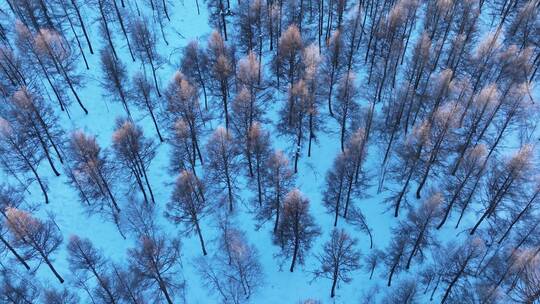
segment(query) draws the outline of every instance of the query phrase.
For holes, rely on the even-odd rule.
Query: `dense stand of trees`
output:
[[[540,182],[538,80],[540,73],[540,2],[536,0],[383,0],[361,1],[329,0],[242,1],[208,0],[206,5],[211,31],[201,37],[184,37],[175,14],[185,4],[164,0],[3,0],[0,9],[0,303],[188,303],[190,287],[200,282],[219,303],[247,303],[265,287],[265,271],[305,271],[307,281],[330,279],[328,296],[341,297],[340,287],[353,281],[366,303],[414,303],[432,301],[443,303],[540,303],[540,255],[539,222]],[[93,230],[109,229],[112,223],[127,248],[125,255],[102,246]],[[71,221],[90,222],[88,231],[72,231]],[[260,264],[269,251],[277,265]],[[187,267],[194,267],[198,280],[185,273]],[[194,0],[198,15],[206,7]],[[198,256],[185,262],[186,253]],[[299,303],[320,303],[312,298]],[[270,241],[258,235],[268,233]]]

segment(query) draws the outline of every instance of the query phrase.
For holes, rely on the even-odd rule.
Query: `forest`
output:
[[[0,303],[19,304],[289,303],[296,304],[351,303],[411,304],[420,303],[463,304],[540,303],[540,89],[540,0],[0,0]]]

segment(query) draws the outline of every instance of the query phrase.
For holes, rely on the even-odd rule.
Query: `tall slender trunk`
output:
[[[334,298],[335,294],[335,289],[337,284],[338,276],[338,271],[339,271],[338,267],[334,266],[335,267],[333,275],[333,281],[331,291],[331,298]]]
[[[54,267],[50,261],[47,255],[46,255],[40,250],[38,250],[43,259],[46,264],[50,269],[61,284],[65,283],[64,282],[64,280]]]
[[[299,246],[299,237],[295,235],[294,248],[293,252],[293,256],[290,268],[290,272],[293,272],[294,270],[295,265],[297,257]],[[296,226],[296,223],[295,224]]]
[[[132,50],[128,35],[127,34],[126,28],[125,28],[122,16],[118,8],[116,0],[112,0],[113,4],[117,17],[119,23],[123,34],[126,40],[126,41],[130,55],[133,61],[134,62],[135,62],[135,58]]]
[[[4,237],[0,233],[0,241],[16,258],[27,270],[30,270],[30,268],[28,264],[26,262],[18,253],[15,248],[10,245]]]
[[[76,0],[70,0],[73,7],[75,11],[81,27],[89,48],[90,54],[94,54],[92,46],[83,20],[79,9],[76,3]]]
[[[198,218],[195,215],[194,220],[194,221],[196,228],[196,229],[199,239],[203,253],[204,256],[208,255],[206,250],[204,241],[200,227]]]

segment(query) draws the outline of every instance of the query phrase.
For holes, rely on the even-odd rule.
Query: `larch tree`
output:
[[[24,255],[30,256],[37,261],[45,263],[53,273],[61,284],[65,281],[57,271],[53,265],[52,255],[58,250],[62,242],[62,236],[52,219],[44,220],[37,219],[27,212],[14,208],[7,208],[6,212],[8,227],[16,241],[15,247],[24,250]]]
[[[112,219],[121,235],[124,236],[120,225],[120,208],[113,192],[114,181],[114,169],[111,162],[108,157],[108,153],[102,151],[94,136],[88,135],[81,131],[74,131],[71,136],[71,140],[67,152],[69,160],[72,165],[69,176],[69,183],[77,189],[81,202],[85,203],[88,212],[92,213],[96,212]]]
[[[331,35],[327,43],[327,48],[325,49],[323,69],[325,81],[328,83],[328,90],[327,94],[328,110],[331,116],[335,116],[332,109],[332,100],[335,93],[334,88],[339,78],[340,80],[345,67],[344,54],[345,48],[342,31],[336,30]]]
[[[357,240],[352,238],[343,230],[334,229],[331,235],[331,239],[324,245],[323,249],[324,251],[317,257],[321,265],[319,270],[315,270],[315,275],[327,278],[332,280],[331,297],[335,297],[335,289],[341,282],[346,283],[350,282],[352,280],[350,273],[360,268],[360,252],[355,248],[357,244]]]
[[[115,153],[117,159],[124,172],[126,172],[128,177],[127,182],[133,184],[133,177],[136,182],[134,187],[138,187],[144,198],[145,203],[150,203],[150,201],[155,204],[155,199],[149,179],[148,169],[152,160],[155,156],[156,151],[154,142],[144,136],[142,128],[130,120],[124,119],[117,119],[116,123],[116,127],[112,137],[112,147]]]
[[[420,293],[417,281],[413,278],[409,278],[407,279],[403,279],[397,282],[397,284],[393,289],[388,290],[381,302],[382,304],[401,303],[417,303],[420,297]]]
[[[128,116],[132,117],[129,107],[130,99],[126,66],[119,58],[115,59],[112,53],[109,49],[102,49],[100,52],[100,60],[103,78],[101,86],[105,89],[105,91],[113,100],[121,102]]]
[[[312,146],[312,142],[316,141],[317,137],[316,133],[322,128],[323,120],[319,108],[320,108],[322,91],[319,84],[321,80],[320,73],[321,58],[320,56],[318,47],[314,44],[310,44],[302,51],[302,78],[307,89],[306,99],[308,116],[308,128],[309,132],[308,137],[308,157],[311,157]]]
[[[55,77],[55,71],[50,69],[50,65],[43,54],[38,50],[34,40],[34,36],[28,27],[18,21],[15,25],[15,30],[16,34],[15,45],[18,52],[15,54],[12,52],[8,53],[2,47],[2,55],[12,68],[14,76],[10,77],[17,80],[16,84],[23,85],[28,84],[29,71],[37,71],[37,75],[44,77],[48,87],[52,90],[61,110],[65,112],[71,103],[67,96],[66,87],[62,82]]]
[[[268,162],[272,155],[271,146],[270,134],[268,131],[264,130],[260,123],[254,122],[250,129],[249,138],[251,155],[252,159],[253,174],[252,178],[255,182],[248,185],[257,193],[256,200],[258,206],[262,207],[266,195],[267,187],[266,181],[267,181]]]
[[[5,211],[9,208],[20,208],[23,202],[23,196],[19,193],[21,193],[21,188],[17,188],[4,184],[0,184],[0,213],[2,216],[2,221],[0,221],[0,242],[3,248],[0,252],[4,252],[8,251],[10,256],[12,256],[16,259],[17,263],[21,264],[26,270],[31,270],[31,269],[27,262],[27,257],[24,256],[22,252],[15,247],[13,242],[8,235],[7,227],[7,223],[8,219]]]
[[[200,221],[210,213],[210,206],[205,197],[205,187],[202,181],[197,178],[191,171],[184,170],[180,174],[176,181],[174,191],[170,201],[167,204],[165,214],[166,217],[176,224],[183,224],[183,233],[187,235],[194,234],[198,236],[203,254],[206,256],[207,254]]]
[[[43,291],[41,299],[42,303],[61,304],[75,304],[80,303],[81,299],[77,294],[71,291],[66,288],[60,289],[50,288]]]
[[[131,271],[128,265],[117,265],[113,264],[111,268],[112,268],[112,277],[115,281],[114,288],[115,286],[115,292],[120,299],[128,303],[137,304],[142,304],[147,302],[148,298],[145,294],[146,289],[145,282],[141,280],[137,273]]]
[[[540,196],[540,177],[535,175],[531,191],[527,192],[526,196],[524,200],[519,200],[517,204],[508,207],[511,215],[509,216],[508,221],[507,228],[503,230],[503,232],[498,241],[500,245],[506,237],[511,233],[512,228],[524,221],[530,218],[534,218],[536,215],[534,206],[539,202]]]
[[[221,105],[222,111],[218,110],[221,116],[224,116],[225,128],[229,129],[230,115],[229,111],[230,107],[230,99],[232,84],[234,73],[234,64],[230,49],[226,44],[220,34],[214,31],[211,35],[208,42],[208,64],[210,76],[211,92],[214,97],[221,100]]]
[[[252,146],[250,132],[253,123],[257,123],[250,117],[251,105],[251,98],[250,94],[246,88],[244,88],[237,94],[232,106],[232,111],[231,115],[232,119],[232,126],[231,130],[238,142],[237,144],[241,149],[247,170],[248,176],[253,178],[254,174],[253,165]]]
[[[394,216],[397,217],[401,206],[403,202],[407,202],[407,195],[411,181],[419,175],[419,168],[421,164],[421,157],[425,148],[425,146],[429,144],[431,124],[427,120],[413,127],[415,128],[411,133],[407,135],[397,148],[398,155],[397,162],[393,166],[392,171],[394,179],[402,183],[402,186],[400,191],[392,196],[389,200],[394,208]]]
[[[36,51],[50,69],[54,71],[54,75],[64,81],[64,86],[66,84],[79,105],[86,115],[88,112],[80,98],[76,88],[80,86],[80,78],[77,73],[75,55],[70,46],[69,42],[65,40],[61,34],[51,29],[41,29],[34,37],[34,42]]]
[[[293,189],[295,180],[295,177],[289,165],[289,160],[283,152],[278,150],[270,155],[265,165],[266,168],[264,176],[264,194],[261,208],[257,215],[257,219],[262,223],[267,221],[274,217],[274,221],[273,234],[277,233],[280,221],[280,217],[283,211],[283,206],[287,193]]]
[[[465,240],[463,244],[459,245],[454,244],[450,244],[446,247],[447,249],[446,253],[447,257],[445,261],[446,268],[443,281],[446,285],[441,299],[441,303],[445,304],[447,300],[451,299],[453,293],[457,293],[456,288],[461,280],[466,280],[474,274],[474,266],[478,261],[479,258],[484,250],[485,246],[482,240],[478,238],[470,238]]]
[[[274,235],[274,243],[280,247],[281,251],[279,255],[285,258],[292,258],[289,270],[292,273],[297,262],[302,266],[308,253],[311,248],[314,240],[320,233],[319,229],[309,211],[309,200],[297,189],[293,189],[287,195],[283,203],[283,215],[280,220],[277,231]]]
[[[294,172],[298,173],[298,163],[301,155],[301,151],[307,136],[312,135],[309,133],[310,111],[312,108],[309,102],[309,91],[304,80],[300,80],[292,86],[287,94],[289,95],[289,104],[284,104],[279,114],[281,117],[278,126],[278,131],[287,136],[292,145],[292,149],[294,154]]]
[[[499,212],[501,208],[509,198],[514,197],[522,192],[523,187],[528,186],[529,173],[531,169],[531,165],[533,150],[532,145],[524,145],[510,158],[503,162],[493,165],[487,181],[485,199],[483,199],[484,210],[482,212],[480,217],[470,232],[472,236],[485,219],[494,215]]]
[[[344,75],[339,81],[336,94],[336,100],[334,108],[334,116],[340,125],[340,138],[341,150],[344,151],[347,138],[350,134],[350,130],[354,130],[358,127],[358,123],[357,119],[359,115],[359,107],[355,100],[358,98],[358,89],[355,84],[355,76],[352,72]]]
[[[418,185],[416,192],[416,198],[420,199],[422,189],[427,183],[432,171],[436,170],[447,157],[450,143],[454,140],[452,131],[458,126],[458,114],[460,110],[459,104],[453,102],[449,102],[444,105],[438,106],[433,115],[430,131],[431,132],[429,144],[424,147],[426,149],[423,161],[422,160],[420,171]]]
[[[108,303],[120,303],[120,300],[114,289],[113,283],[109,274],[109,262],[97,248],[96,249],[90,240],[73,235],[70,238],[67,246],[69,267],[73,274],[76,286],[85,286],[91,278],[96,281],[96,287],[92,297]]]
[[[207,160],[205,164],[206,168],[206,179],[208,185],[212,185],[210,190],[216,193],[219,198],[220,205],[228,206],[230,212],[234,211],[234,206],[237,199],[238,186],[237,181],[241,168],[239,160],[239,152],[235,144],[232,136],[224,127],[218,127],[213,133],[206,146]]]
[[[207,117],[204,114],[200,107],[197,90],[181,72],[177,72],[166,93],[168,113],[168,120],[173,130],[173,145],[175,149],[175,153],[173,159],[173,170],[180,170],[188,168],[194,171],[196,162],[198,157],[201,166],[204,162],[199,143],[201,134]]]
[[[150,70],[152,74],[154,82],[154,88],[158,96],[161,97],[159,81],[158,82],[157,71],[161,63],[161,58],[157,50],[157,39],[153,31],[148,26],[148,20],[138,18],[133,21],[132,20],[130,33],[133,41],[136,54],[144,65],[150,65]]]
[[[26,174],[31,173],[33,178],[37,181],[43,194],[45,203],[48,204],[49,200],[47,190],[47,186],[45,182],[40,176],[37,170],[40,163],[45,157],[41,149],[40,151],[39,143],[35,141],[35,138],[29,137],[27,132],[15,130],[12,124],[3,118],[0,117],[0,151],[6,161],[1,164],[7,172],[15,172],[21,174]]]
[[[159,139],[161,143],[165,141],[161,133],[158,121],[158,111],[160,104],[157,98],[152,94],[153,88],[152,84],[148,80],[142,73],[138,72],[133,77],[131,82],[132,84],[131,92],[133,97],[133,103],[139,108],[145,111],[147,111],[151,118]]]
[[[263,284],[263,276],[262,267],[259,261],[259,254],[255,246],[248,242],[244,233],[233,226],[226,220],[220,221],[220,235],[218,241],[218,250],[211,260],[199,258],[197,267],[204,281],[213,287],[214,293],[219,295],[223,303],[229,303],[233,304],[246,303],[250,300],[251,295]]]
[[[134,272],[147,287],[148,292],[155,295],[155,299],[164,299],[168,304],[172,304],[177,294],[181,293],[185,284],[179,273],[181,253],[180,252],[180,242],[176,239],[169,239],[163,235],[159,234],[154,236],[145,236],[141,237],[134,248],[128,250],[128,259],[130,267],[130,271]]]
[[[208,73],[206,72],[207,62],[208,58],[206,52],[201,48],[196,40],[191,40],[182,51],[182,56],[180,64],[180,70],[193,82],[198,84],[198,88],[202,89],[204,101],[205,110],[208,110],[208,97],[207,99],[208,91]]]
[[[51,107],[46,103],[44,99],[32,93],[24,87],[15,92],[11,100],[11,106],[8,111],[7,116],[14,120],[14,125],[16,125],[19,132],[23,132],[28,134],[30,140],[38,143],[49,165],[56,176],[60,175],[53,162],[54,156],[61,163],[63,163],[63,158],[60,152],[63,144],[63,131],[57,122],[58,118]]]
[[[101,34],[107,42],[108,48],[111,51],[115,58],[118,58],[118,54],[114,43],[115,37],[112,27],[113,18],[114,18],[112,9],[111,2],[107,2],[103,0],[97,0],[97,8],[99,12],[99,16],[95,18],[99,25],[98,28]]]
[[[249,173],[252,178],[253,175],[250,136],[250,129],[253,124],[258,121],[263,121],[264,105],[263,101],[265,97],[261,95],[263,88],[260,82],[262,82],[260,73],[261,65],[252,51],[247,56],[239,60],[237,71],[237,81],[240,88],[236,97],[232,105],[233,126],[233,130],[240,141],[246,147],[244,153],[248,163]]]
[[[281,35],[279,38],[279,44],[277,52],[273,62],[276,79],[276,87],[284,91],[289,90],[299,78],[300,68],[301,52],[303,48],[303,43],[300,31],[296,25],[290,25]]]
[[[432,192],[429,197],[424,200],[417,208],[408,213],[406,225],[410,226],[409,237],[411,237],[412,246],[404,269],[409,270],[413,259],[423,262],[425,260],[428,249],[438,244],[437,240],[434,234],[434,227],[440,217],[440,205],[442,204],[443,198],[442,194],[438,192]]]
[[[500,102],[500,94],[495,84],[490,84],[482,89],[473,99],[470,109],[465,116],[460,119],[460,124],[463,126],[458,131],[459,136],[464,136],[465,141],[457,144],[455,150],[459,153],[452,167],[451,174],[454,176],[461,165],[466,152],[473,146],[475,142],[481,142],[483,135],[481,131],[487,127],[493,120],[493,112],[497,109]]]
[[[340,216],[350,223],[358,224],[361,230],[367,232],[371,236],[370,230],[365,221],[365,218],[359,208],[353,203],[357,199],[365,197],[365,190],[367,186],[367,176],[363,165],[366,155],[366,151],[367,147],[365,134],[363,129],[359,128],[351,137],[344,152],[338,154],[331,169],[327,172],[325,189],[323,193],[323,202],[329,213],[334,214],[334,226],[337,226],[338,219]]]
[[[388,277],[387,282],[387,286],[390,287],[393,279],[395,275],[400,273],[404,270],[407,257],[407,253],[409,249],[409,245],[410,241],[408,237],[411,230],[409,226],[400,221],[397,227],[392,228],[392,237],[387,247],[384,251],[384,255],[382,257],[383,263],[386,269],[384,275]]]
[[[39,298],[40,289],[35,282],[35,277],[21,273],[13,269],[3,269],[0,273],[0,300],[7,303],[32,303],[35,299]]]
[[[446,180],[444,184],[445,190],[445,201],[442,208],[444,210],[437,228],[438,230],[445,224],[452,212],[455,205],[461,208],[461,217],[467,209],[470,200],[466,198],[471,195],[474,189],[471,189],[476,178],[481,176],[485,172],[484,167],[484,163],[486,155],[487,154],[485,145],[481,144],[469,149],[465,154],[461,163],[461,164],[452,177]]]

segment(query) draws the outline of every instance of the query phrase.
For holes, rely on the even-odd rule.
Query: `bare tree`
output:
[[[205,188],[202,182],[190,171],[183,170],[180,174],[176,181],[175,188],[171,200],[167,204],[167,209],[165,213],[166,217],[176,224],[183,223],[184,228],[183,231],[186,235],[193,233],[198,235],[201,245],[203,255],[207,255],[207,253],[200,225],[200,220],[210,213],[210,207],[205,198]]]
[[[77,294],[72,292],[65,288],[63,289],[48,289],[43,292],[42,299],[42,303],[59,304],[75,304],[80,303],[80,298]]]
[[[147,298],[144,293],[146,290],[145,282],[136,272],[132,272],[129,268],[129,265],[121,267],[113,264],[112,269],[113,274],[112,275],[115,281],[115,292],[121,299],[127,303],[138,304],[142,304],[148,302]]]
[[[262,266],[258,260],[259,256],[257,249],[253,245],[248,243],[243,232],[233,227],[230,223],[225,220],[220,223],[220,237],[218,242],[219,246],[218,250],[214,255],[213,259],[210,260],[199,258],[197,267],[204,281],[213,287],[215,293],[219,294],[223,303],[244,303],[248,301],[257,288],[261,286],[263,277]]]
[[[147,287],[148,292],[156,295],[156,299],[165,299],[167,303],[172,304],[177,294],[183,290],[185,282],[181,281],[179,273],[180,259],[180,242],[175,239],[169,239],[162,235],[151,236],[144,236],[140,238],[135,248],[128,249],[128,258],[131,271],[135,272]]]
[[[17,262],[26,268],[26,270],[30,270],[30,267],[26,261],[27,257],[23,255],[18,249],[14,247],[14,243],[10,239],[7,234],[7,223],[8,219],[5,211],[9,208],[18,208],[22,205],[23,201],[23,196],[20,194],[22,189],[20,189],[4,184],[0,184],[0,213],[3,219],[0,223],[0,243],[3,245],[0,248],[4,248],[9,251],[12,256],[16,258]],[[1,252],[5,252],[3,249]]]
[[[136,184],[143,195],[146,204],[150,203],[150,199],[155,204],[154,194],[150,185],[148,174],[148,168],[156,153],[154,144],[152,140],[145,138],[141,127],[136,125],[131,120],[119,119],[116,122],[116,128],[113,134],[112,147],[114,150],[118,161],[123,170],[128,173],[128,183],[132,183],[134,177],[136,181]]]
[[[445,277],[443,280],[447,285],[441,301],[441,303],[446,303],[447,300],[452,297],[453,290],[457,283],[461,280],[467,279],[467,277],[473,274],[474,265],[484,249],[483,241],[477,238],[469,238],[462,244],[458,246],[451,244],[445,248],[447,248],[446,255],[447,253],[447,258],[445,262],[446,268],[445,273]]]
[[[450,215],[456,203],[461,209],[461,216],[464,214],[470,200],[466,198],[472,195],[475,189],[471,189],[475,179],[480,177],[484,172],[484,163],[487,152],[485,147],[483,144],[479,144],[465,153],[458,170],[455,171],[454,177],[450,177],[445,183],[446,190],[445,191],[444,214],[440,222],[437,227],[438,230],[443,226]]]
[[[289,161],[282,151],[277,150],[268,159],[265,165],[267,169],[265,173],[264,180],[265,195],[263,197],[264,202],[261,209],[257,215],[258,220],[264,223],[264,222],[275,216],[273,231],[275,235],[278,231],[278,227],[280,222],[280,217],[283,211],[283,206],[287,193],[292,190],[295,180],[293,172],[289,166]]]
[[[209,140],[206,147],[207,152],[206,173],[207,184],[211,185],[211,191],[215,191],[219,198],[220,203],[228,206],[229,211],[232,212],[234,208],[234,202],[236,201],[237,183],[237,179],[241,169],[238,156],[239,152],[230,133],[224,127],[218,127],[214,132]]]
[[[495,215],[508,198],[519,194],[523,186],[527,185],[528,174],[531,168],[532,146],[526,145],[518,150],[512,157],[502,164],[498,163],[493,166],[488,178],[486,189],[486,195],[483,201],[485,208],[481,216],[470,232],[472,236],[483,221],[489,216]]]
[[[44,263],[48,266],[60,283],[64,283],[64,280],[54,267],[53,264],[52,256],[58,249],[62,241],[62,236],[56,225],[50,220],[43,221],[36,218],[24,211],[9,207],[6,212],[8,227],[16,241],[15,246],[25,251],[24,254]]]
[[[388,276],[387,286],[390,287],[391,286],[393,277],[404,270],[404,265],[406,258],[407,251],[409,247],[409,242],[408,235],[411,229],[410,227],[406,225],[401,221],[398,226],[392,229],[392,234],[393,236],[388,246],[384,251],[383,260],[384,265],[387,269],[384,274]]]
[[[332,232],[331,238],[324,246],[324,252],[319,255],[318,259],[321,264],[321,268],[315,271],[315,275],[324,277],[332,280],[331,297],[335,297],[335,290],[339,283],[347,283],[351,281],[350,273],[360,268],[360,253],[356,248],[357,240],[352,238],[343,230],[334,229]]]
[[[371,280],[375,271],[381,263],[385,262],[384,261],[384,252],[376,248],[372,250],[371,250],[369,254],[367,255],[364,263],[364,267],[365,271],[369,273],[369,279]]]
[[[191,40],[186,46],[183,50],[182,57],[180,65],[182,73],[188,76],[188,78],[192,79],[192,82],[197,83],[199,88],[201,88],[203,92],[205,109],[208,110],[207,89],[208,76],[205,70],[207,66],[207,62],[208,58],[204,50],[200,48],[198,42],[195,40]]]
[[[303,70],[302,77],[303,80],[307,89],[306,95],[306,99],[308,115],[308,127],[309,131],[308,138],[308,157],[311,157],[312,143],[317,138],[316,134],[323,124],[323,119],[319,110],[321,102],[322,89],[319,85],[321,80],[320,73],[320,67],[321,59],[318,48],[315,44],[311,44],[305,48],[302,53],[302,61],[301,61]]]
[[[40,290],[35,281],[35,277],[23,274],[13,269],[6,268],[0,271],[0,300],[6,303],[22,303],[27,304],[34,303],[34,300],[39,297]]]
[[[47,192],[47,186],[38,173],[37,169],[40,163],[45,157],[40,148],[39,143],[35,141],[35,138],[29,137],[27,132],[17,130],[6,120],[0,117],[0,152],[5,158],[5,162],[2,162],[2,166],[9,172],[25,174],[31,173],[39,185],[44,197],[45,203],[48,204],[49,200]]]
[[[249,139],[251,147],[250,148],[250,156],[253,158],[252,163],[254,173],[252,179],[256,182],[252,183],[249,183],[249,187],[257,193],[255,200],[259,207],[262,207],[266,191],[267,164],[271,156],[271,146],[270,133],[262,128],[260,123],[254,122],[250,129]]]
[[[310,126],[309,113],[313,109],[308,99],[308,88],[304,80],[300,80],[291,87],[288,93],[289,97],[289,104],[284,104],[280,112],[281,119],[278,125],[278,130],[289,137],[293,146],[294,156],[294,172],[298,173],[298,163],[301,153],[301,151],[307,136],[311,135],[308,130]]]
[[[225,127],[229,130],[229,99],[232,79],[234,75],[234,63],[229,48],[225,43],[219,33],[215,31],[211,35],[208,44],[208,61],[211,84],[211,92],[214,97],[221,99],[221,106],[223,110],[220,116],[223,115],[225,123]]]
[[[398,282],[396,286],[387,292],[381,303],[385,304],[398,303],[417,303],[419,299],[419,292],[417,283],[415,279],[410,278],[408,279],[404,279]]]
[[[157,41],[154,33],[149,29],[148,24],[149,24],[148,20],[138,18],[132,21],[130,34],[134,43],[136,53],[143,65],[150,64],[150,70],[152,74],[154,82],[154,87],[158,96],[158,97],[162,97],[159,88],[158,80],[156,72],[159,67],[161,59],[156,49]]]
[[[303,43],[300,31],[296,25],[291,25],[283,32],[279,38],[279,43],[277,52],[274,58],[274,71],[276,78],[276,87],[285,91],[293,87],[294,83],[298,81],[300,70],[301,51],[303,48]],[[289,103],[291,103],[290,96],[289,98]]]
[[[350,134],[348,130],[354,130],[354,127],[358,125],[356,121],[359,113],[359,107],[355,101],[358,96],[358,90],[356,87],[355,82],[356,76],[352,73],[346,73],[339,81],[338,87],[337,89],[336,104],[334,108],[335,113],[335,117],[338,121],[340,125],[340,136],[341,150],[344,151],[346,137]]]
[[[141,72],[134,74],[132,81],[132,94],[134,98],[134,104],[138,107],[147,111],[151,118],[154,126],[156,130],[160,142],[163,142],[164,140],[159,127],[156,110],[159,106],[159,103],[153,95],[152,96],[153,87],[146,77]]]
[[[109,274],[109,262],[98,249],[95,248],[89,239],[82,239],[76,235],[71,236],[67,246],[69,266],[75,278],[76,285],[80,285],[87,284],[91,277],[97,281],[97,286],[92,298],[96,299],[100,299],[105,302],[114,304],[120,302],[119,298],[115,293],[113,283]]]
[[[91,213],[96,212],[112,218],[122,236],[124,235],[120,227],[120,217],[119,219],[120,208],[113,193],[113,168],[107,154],[103,153],[95,138],[80,131],[76,131],[72,134],[70,143],[67,153],[70,161],[73,165],[72,171],[69,175],[69,182],[77,189],[81,202],[86,203],[87,211]]]
[[[11,68],[13,76],[8,76],[15,81],[15,85],[27,85],[31,72],[38,73],[37,75],[44,77],[46,82],[52,91],[62,111],[67,111],[67,108],[70,103],[66,96],[67,94],[65,85],[55,77],[55,70],[50,70],[50,64],[42,53],[38,50],[34,40],[34,36],[26,26],[19,22],[15,23],[16,34],[15,45],[18,51],[19,56],[2,48],[2,55]]]
[[[128,81],[126,67],[124,63],[119,58],[115,59],[112,53],[109,49],[102,49],[100,52],[100,60],[101,64],[103,81],[101,85],[108,94],[112,95],[113,100],[119,100],[122,104],[128,116],[131,117],[131,113],[128,106],[130,98],[128,94]],[[111,89],[114,92],[110,92]]]
[[[422,262],[425,258],[425,252],[427,252],[429,248],[438,244],[433,232],[435,223],[440,217],[440,206],[443,200],[442,194],[438,192],[432,192],[429,197],[425,199],[417,208],[409,212],[406,224],[410,226],[409,235],[412,244],[405,268],[406,270],[410,269],[413,257]]]
[[[332,33],[332,34],[327,43],[328,45],[325,52],[325,59],[323,69],[325,75],[325,79],[328,84],[328,91],[327,95],[328,105],[328,109],[331,116],[334,116],[332,108],[332,101],[334,93],[334,87],[338,79],[340,79],[343,73],[345,66],[344,55],[345,47],[343,39],[343,35],[341,31],[337,30]]]
[[[199,145],[199,141],[206,118],[200,107],[197,91],[181,72],[177,72],[166,93],[168,104],[169,123],[174,124],[174,138],[173,145],[177,156],[173,157],[173,170],[180,170],[188,168],[194,171],[197,157],[202,165],[203,159]],[[190,167],[186,167],[189,163]]]
[[[389,199],[391,201],[394,208],[394,216],[397,217],[401,205],[403,201],[407,202],[406,195],[408,193],[410,182],[417,176],[421,160],[425,146],[429,143],[431,125],[428,121],[423,123],[416,125],[412,133],[408,135],[397,149],[398,155],[398,163],[394,164],[395,167],[392,169],[394,177],[397,181],[402,181],[403,186],[399,192]]]
[[[274,243],[280,246],[281,250],[280,256],[285,258],[292,257],[291,265],[289,270],[293,273],[297,260],[299,264],[303,265],[306,256],[311,247],[314,240],[320,233],[318,228],[313,218],[309,213],[309,200],[297,189],[293,189],[287,195],[284,200],[283,213],[279,223],[277,232],[274,236]]]
[[[364,217],[359,209],[353,204],[354,200],[365,196],[364,191],[367,185],[367,177],[363,171],[363,164],[366,155],[365,151],[367,148],[365,134],[363,129],[358,129],[354,134],[348,143],[345,151],[339,154],[334,161],[333,167],[327,172],[326,181],[326,186],[323,195],[323,202],[328,211],[334,214],[334,226],[337,226],[339,216],[350,222],[356,222],[360,220],[359,224],[369,232],[367,225],[363,219]]]
[[[56,75],[65,82],[77,102],[86,115],[88,112],[83,104],[78,94],[76,89],[80,84],[79,78],[76,73],[75,56],[68,42],[59,33],[49,29],[40,29],[40,31],[35,35],[34,40],[36,52],[38,56],[42,56],[43,60],[47,66],[54,70]]]
[[[51,168],[57,177],[60,175],[53,162],[53,153],[60,162],[63,163],[63,158],[60,152],[61,147],[63,143],[63,131],[57,123],[58,118],[54,113],[53,109],[46,103],[44,99],[33,94],[24,87],[14,93],[12,100],[12,107],[7,115],[15,121],[15,125],[18,126],[19,132],[23,132],[28,134],[30,140],[38,142],[41,149]]]

